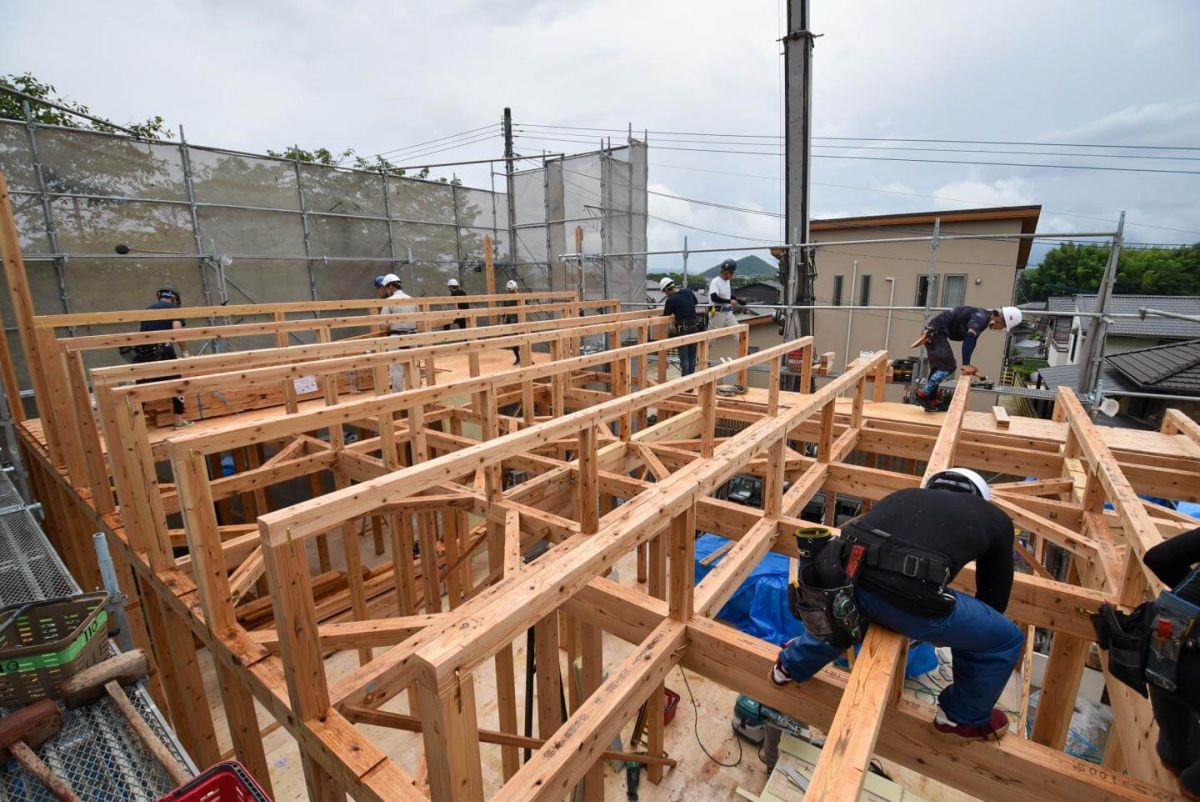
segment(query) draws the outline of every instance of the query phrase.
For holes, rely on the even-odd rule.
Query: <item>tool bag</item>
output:
[[[843,567],[842,556],[843,541],[833,537],[820,550],[814,560],[802,562],[797,580],[788,585],[789,602],[793,615],[803,623],[808,633],[842,651],[860,642],[866,632],[854,593],[854,576],[857,572],[857,564],[850,573]]]
[[[673,327],[676,336],[688,335],[698,333],[707,330],[708,321],[706,316],[696,315],[682,320],[677,319]]]
[[[1097,638],[1098,647],[1109,652],[1108,670],[1111,675],[1144,697],[1148,695],[1146,681],[1146,658],[1151,624],[1156,614],[1155,602],[1145,602],[1128,614],[1110,604],[1102,604],[1096,613],[1090,616]]]

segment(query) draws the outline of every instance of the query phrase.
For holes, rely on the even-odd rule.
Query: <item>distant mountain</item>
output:
[[[749,255],[737,260],[738,267],[735,275],[742,278],[747,277],[769,279],[777,279],[778,271],[777,265],[767,261],[756,255]],[[716,277],[719,272],[719,263],[711,268],[699,274],[706,279]]]

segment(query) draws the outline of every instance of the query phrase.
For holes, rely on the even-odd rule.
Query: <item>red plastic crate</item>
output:
[[[160,798],[157,802],[272,802],[269,797],[240,763],[236,761],[228,761],[212,766],[187,784]]]
[[[681,696],[678,693],[664,688],[665,705],[664,706],[664,725],[668,724],[674,719]]]

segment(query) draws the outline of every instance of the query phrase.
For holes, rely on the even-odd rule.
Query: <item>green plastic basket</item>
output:
[[[101,591],[8,606],[0,609],[0,707],[24,705],[43,697],[57,698],[59,685],[68,678],[103,659],[107,630],[109,593]]]

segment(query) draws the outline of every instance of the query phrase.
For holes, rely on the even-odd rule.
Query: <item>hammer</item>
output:
[[[62,802],[82,802],[64,780],[55,775],[47,765],[31,750],[59,732],[63,725],[63,714],[52,700],[43,698],[3,718],[0,722],[0,759],[6,761],[10,756],[34,776]]]
[[[135,709],[122,687],[136,682],[148,675],[149,667],[145,654],[139,648],[120,654],[84,670],[60,684],[58,693],[69,710],[93,702],[107,694],[123,715],[139,739],[163,767],[173,783],[180,786],[192,779],[190,774],[150,729],[146,722]]]

